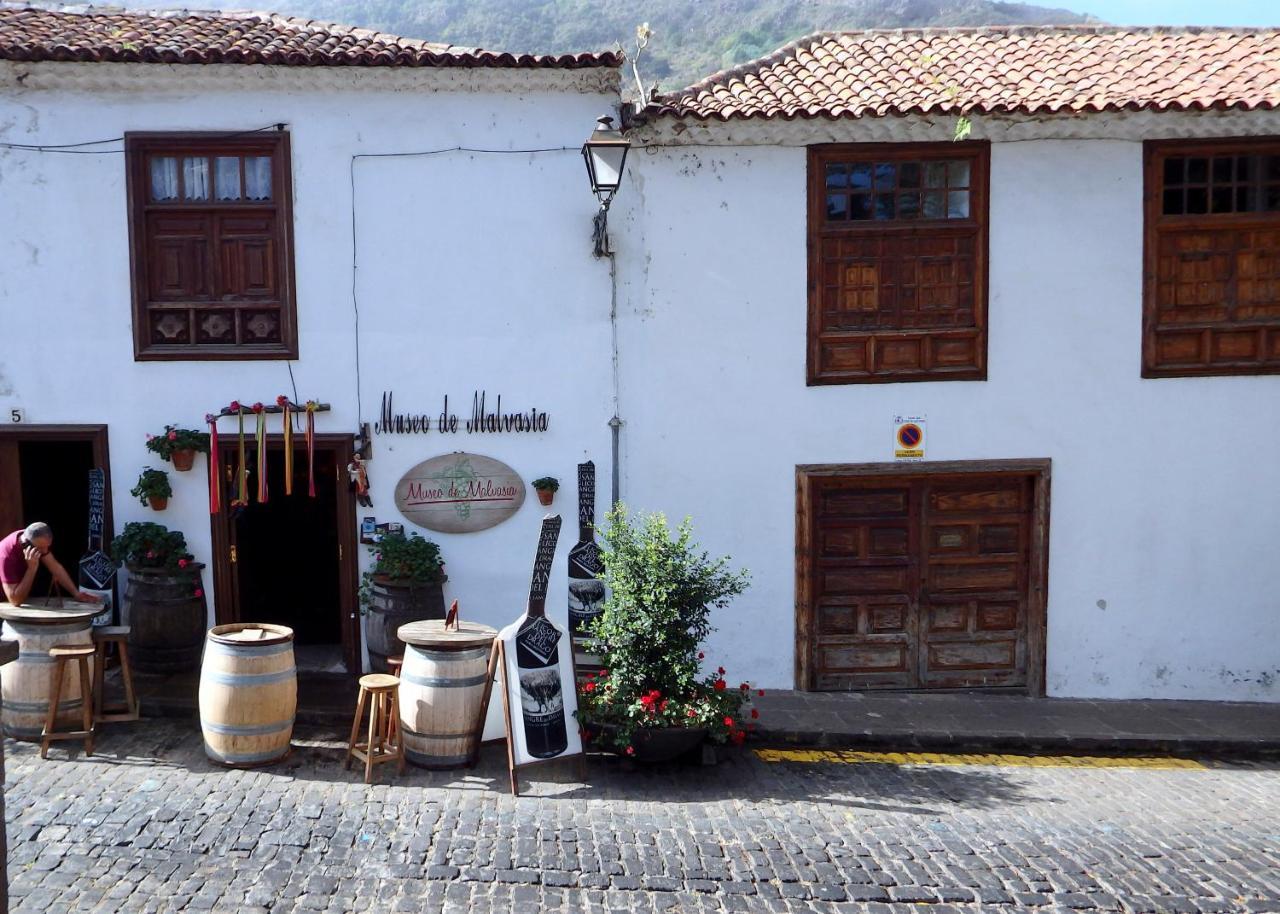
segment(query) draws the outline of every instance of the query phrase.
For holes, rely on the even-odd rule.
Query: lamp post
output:
[[[612,200],[620,186],[630,142],[614,126],[612,116],[598,117],[596,128],[584,144],[582,150],[593,192],[601,204],[594,220],[594,253],[596,257],[608,256],[607,215]]]

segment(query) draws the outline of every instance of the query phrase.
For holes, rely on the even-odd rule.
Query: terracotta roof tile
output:
[[[552,55],[514,54],[440,44],[324,22],[252,12],[127,11],[108,7],[66,7],[57,10],[0,2],[0,60],[96,62],[132,62],[189,64],[240,63],[285,66],[579,68],[620,66],[621,54],[611,52]]]
[[[640,114],[644,118],[667,116],[704,119],[849,117],[923,113],[966,114],[1080,112],[1129,109],[1194,110],[1213,108],[1266,109],[1280,106],[1280,29],[1065,27],[1023,27],[964,29],[878,30],[815,34],[792,43],[767,56],[714,75],[690,87],[655,98]]]

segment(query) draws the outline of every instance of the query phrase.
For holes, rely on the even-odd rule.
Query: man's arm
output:
[[[101,598],[96,595],[84,592],[74,583],[66,571],[53,555],[49,553],[44,556],[43,562],[57,583],[77,600],[93,602],[99,602]]]
[[[18,583],[3,582],[2,586],[7,599],[11,604],[18,605],[24,603],[28,597],[33,586],[37,570],[41,560],[39,551],[28,545],[24,550],[24,554],[27,564],[23,579]]]

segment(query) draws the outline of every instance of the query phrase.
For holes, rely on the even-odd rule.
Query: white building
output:
[[[734,674],[766,686],[829,689],[1003,687],[1047,695],[1276,700],[1280,662],[1269,548],[1275,513],[1280,294],[1273,251],[1280,232],[1280,37],[1276,33],[987,30],[818,36],[633,112],[625,183],[610,212],[613,262],[591,256],[591,200],[578,151],[596,117],[619,107],[615,56],[511,57],[278,18],[45,12],[0,6],[0,297],[8,329],[0,369],[0,407],[20,418],[0,438],[6,531],[29,517],[53,478],[76,490],[93,453],[45,442],[93,441],[110,466],[112,525],[151,519],[183,531],[205,571],[216,620],[287,605],[279,621],[312,624],[358,667],[356,524],[362,515],[410,526],[392,499],[398,479],[422,460],[460,450],[500,459],[524,478],[561,478],[556,507],[573,526],[575,464],[591,458],[600,470],[600,514],[612,486],[611,416],[621,417],[619,490],[629,506],[692,515],[700,541],[752,570],[753,586],[718,622],[711,649]],[[159,516],[127,495],[148,454],[143,437],[169,423],[192,426],[233,400],[271,402],[278,394],[332,405],[317,417],[320,468],[339,482],[314,502],[288,498],[210,516],[206,473],[171,474],[175,498]],[[436,533],[463,615],[500,626],[522,611],[540,510],[531,496],[512,519],[477,533]],[[352,506],[341,470],[360,425],[379,422],[386,392],[396,412],[432,416],[431,432],[372,434],[371,510]],[[220,204],[185,207],[188,182],[217,197],[220,159],[248,211],[276,220],[214,232],[199,221]],[[547,431],[467,434],[474,393],[510,412],[546,411]],[[924,460],[895,460],[895,432],[920,419]],[[446,396],[461,428],[442,435],[434,423]],[[190,261],[190,237],[224,260]],[[206,265],[223,285],[193,295]],[[970,139],[954,143],[960,112],[972,119]],[[556,580],[548,605],[566,606],[566,581]],[[207,158],[211,184],[184,165]]]

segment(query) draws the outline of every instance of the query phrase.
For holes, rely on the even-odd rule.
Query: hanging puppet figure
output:
[[[369,485],[366,470],[363,459],[356,453],[347,467],[351,488],[355,495],[358,504],[365,507],[372,507],[372,501],[369,495]]]

